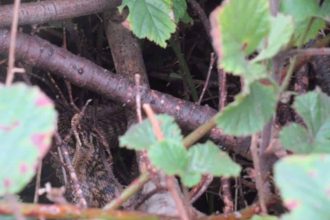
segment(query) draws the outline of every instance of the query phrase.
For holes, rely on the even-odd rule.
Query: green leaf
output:
[[[264,216],[255,215],[250,219],[253,220],[276,220],[279,219],[275,216],[268,216],[270,215]]]
[[[303,153],[307,153],[311,152],[310,142],[308,134],[306,129],[300,125],[295,123],[293,123],[288,126],[284,127],[280,132],[280,139],[282,144],[285,149],[295,152]]]
[[[175,22],[177,23],[186,15],[187,9],[187,5],[186,0],[172,0],[172,5],[175,18]]]
[[[232,161],[228,154],[220,150],[218,146],[216,146],[213,142],[209,141],[203,144],[197,144],[193,146],[189,149],[188,154],[189,162],[187,168],[189,172],[193,172],[203,174],[211,174],[215,176],[223,176],[227,177],[232,176],[238,176],[241,169],[239,165]]]
[[[211,33],[213,40],[213,45],[219,57],[220,65],[225,71],[238,75],[243,75],[247,77],[255,71],[250,70],[255,68],[247,61],[246,57],[252,54],[256,49],[270,29],[270,17],[268,4],[268,0],[251,0],[247,1],[235,0],[225,1],[221,7],[219,7],[212,13],[211,18],[212,29]],[[262,78],[263,76],[258,77]]]
[[[231,103],[227,106],[225,108],[218,118],[216,119],[218,127],[223,130],[224,133],[229,135],[242,136],[250,135],[257,132],[261,131],[266,123],[270,120],[275,111],[276,101],[276,94],[275,89],[271,86],[267,86],[263,85],[258,82],[254,82],[254,83],[250,85],[250,94],[241,94],[236,97],[235,101]]]
[[[307,126],[307,128],[303,128],[302,126],[295,124],[289,126],[284,128],[280,133],[280,138],[282,143],[285,148],[293,151],[297,153],[324,152],[330,153],[330,99],[327,95],[322,92],[318,90],[318,91],[309,92],[303,95],[298,96],[295,100],[294,107],[296,111],[302,118]]]
[[[330,206],[330,198],[329,194],[330,190],[330,175],[328,175],[330,164],[330,155],[323,155],[313,154],[315,155],[301,156],[292,156],[284,158],[275,165],[275,181],[280,190],[282,198],[286,207],[291,211],[289,215],[285,215],[283,219],[313,219],[324,220],[329,219],[330,213],[329,204]]]
[[[150,160],[155,167],[162,170],[163,171],[168,175],[180,174],[184,171],[188,161],[188,155],[187,151],[183,145],[182,142],[172,141],[173,140],[169,140],[167,141],[162,141],[152,146],[148,151],[148,155]]]
[[[192,187],[198,184],[200,181],[202,177],[203,176],[199,173],[189,172],[187,171],[183,173],[180,176],[181,180],[184,185],[188,187]]]
[[[298,44],[303,43],[303,44],[316,37],[320,29],[325,28],[325,22],[321,19],[315,18],[310,27],[310,23],[311,19],[315,16],[320,16],[320,10],[317,1],[312,0],[281,0],[280,3],[280,11],[285,14],[292,15],[294,19],[295,25],[294,38],[294,42],[296,46],[301,46]],[[304,41],[302,41],[303,39],[304,37]]]
[[[52,136],[56,129],[56,123],[57,115],[52,102],[49,98],[36,87],[29,87],[23,84],[15,84],[10,87],[0,86],[0,137],[1,141],[0,148],[0,196],[6,193],[17,193],[30,181],[35,173],[35,169],[39,159],[43,158],[47,152],[50,146]]]
[[[146,38],[162,47],[166,47],[167,43],[166,42],[175,31],[176,25],[173,19],[173,12],[171,8],[171,1],[155,0],[123,0],[122,6],[128,6],[129,10],[128,20],[133,32],[137,37],[142,38]]]
[[[252,61],[255,62],[263,60],[268,59],[269,59],[275,56],[283,47],[287,45],[290,40],[293,33],[294,27],[293,21],[291,16],[286,16],[278,13],[277,17],[272,17],[271,24],[271,28],[270,33],[267,40],[267,47],[261,51],[257,57]]]
[[[330,20],[330,0],[324,0],[323,4],[322,5],[320,15],[321,17],[329,22]]]
[[[303,119],[307,126],[311,131],[311,135],[315,136],[318,132],[325,121],[330,118],[330,98],[324,93],[319,90],[317,91],[309,92],[303,95],[296,97],[294,104],[294,107],[297,112]]]
[[[125,146],[130,149],[141,150],[145,149],[149,149],[150,147],[158,142],[149,119],[144,119],[141,123],[137,124],[131,126],[124,135],[119,138],[120,146]],[[160,114],[156,116],[160,124],[161,129],[165,139],[181,142],[183,138],[181,134],[181,130],[175,122],[174,118],[168,115]]]

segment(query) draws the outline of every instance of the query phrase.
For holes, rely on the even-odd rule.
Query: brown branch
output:
[[[298,49],[294,49],[289,51],[288,54],[289,56],[293,55],[302,56],[319,56],[330,55],[330,48],[323,47],[325,48],[314,48]]]
[[[92,14],[96,13],[101,12],[110,8],[115,8],[121,4],[121,0],[92,0],[94,1],[86,0],[49,0],[45,1],[24,3],[21,6],[19,12],[19,25],[32,24],[39,24],[48,22],[53,21],[66,19],[81,16]],[[6,5],[0,7],[0,27],[10,26],[13,18],[13,5]]]
[[[101,209],[91,208],[85,209],[81,209],[75,206],[71,205],[48,205],[34,204],[20,203],[19,208],[20,213],[24,216],[30,217],[50,219],[94,219],[107,218],[115,220],[130,219],[154,219],[152,220],[161,219],[170,219],[165,217],[148,214],[144,214],[139,212],[117,211],[106,211]],[[10,215],[15,214],[10,204],[2,202],[0,204],[0,215]]]
[[[134,109],[135,105],[136,86],[131,82],[120,74],[115,74],[103,68],[84,58],[75,55],[62,48],[57,47],[38,37],[34,36],[29,36],[25,34],[19,34],[17,37],[16,52],[16,56],[28,64],[50,71],[78,86],[96,92],[130,107]],[[185,128],[193,129],[204,123],[210,119],[216,114],[215,110],[206,106],[199,106],[193,103],[144,87],[140,91],[142,103],[149,103],[154,110],[159,113],[166,113],[176,117],[177,121]],[[209,137],[218,142],[223,146],[245,157],[249,157],[249,138],[239,138],[223,135],[219,129],[212,129]],[[10,39],[8,30],[0,30],[0,53],[6,53],[8,49]]]
[[[258,135],[256,134],[252,136],[251,145],[251,151],[253,159],[253,163],[255,172],[255,177],[256,185],[258,193],[259,201],[261,208],[262,215],[263,214],[267,214],[266,198],[265,197],[264,187],[262,178],[262,174],[260,165],[260,153],[258,149]]]
[[[45,205],[39,204],[19,203],[19,209],[20,213],[24,216],[37,218],[42,217],[48,219],[79,219],[77,218],[92,219],[107,218],[115,220],[128,220],[126,219],[146,220],[150,219],[155,220],[159,219],[168,220],[179,220],[175,217],[162,216],[150,214],[145,214],[140,212],[130,211],[108,211],[96,208],[80,209],[78,207],[71,205]],[[224,215],[214,215],[206,217],[198,218],[196,219],[203,220],[235,220],[250,219],[253,215],[257,214],[261,211],[258,205],[252,205],[239,211]],[[1,202],[0,205],[0,215],[13,215],[15,211],[9,203]]]
[[[109,45],[111,49],[112,58],[114,62],[115,68],[118,73],[124,74],[131,82],[135,82],[134,81],[135,74],[139,74],[141,78],[140,79],[141,85],[149,86],[141,49],[138,41],[133,35],[131,31],[125,27],[122,23],[125,19],[125,14],[119,14],[118,10],[113,9],[106,11],[103,15],[105,22],[105,27],[106,37]]]

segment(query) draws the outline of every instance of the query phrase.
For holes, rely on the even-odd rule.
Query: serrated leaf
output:
[[[175,22],[177,23],[185,16],[187,9],[187,5],[186,0],[172,0],[172,5],[175,18]]]
[[[0,148],[0,196],[6,193],[18,193],[33,177],[38,160],[43,158],[47,152],[50,146],[52,136],[56,129],[56,123],[57,115],[51,100],[36,87],[29,87],[23,84],[16,84],[10,87],[0,86],[0,137],[1,141]]]
[[[188,152],[188,156],[189,160],[187,168],[190,172],[194,172],[202,174],[211,174],[215,176],[223,176],[227,177],[232,176],[238,176],[241,170],[240,166],[233,161],[228,155],[228,154],[220,150],[218,146],[216,146],[213,142],[209,141],[203,144],[197,144],[191,147]]]
[[[226,1],[212,13],[211,18],[213,45],[221,61],[220,66],[226,71],[231,73],[248,77],[254,71],[250,71],[250,65],[246,57],[255,51],[257,47],[268,32],[270,27],[270,17],[268,4],[268,0],[251,0],[247,1],[235,0]]]
[[[149,120],[145,118],[141,123],[131,126],[124,135],[119,138],[120,146],[124,147],[125,146],[130,149],[141,150],[145,149],[149,149],[152,145],[156,144],[158,141],[154,133],[153,129]],[[181,130],[175,122],[174,118],[168,115],[160,114],[156,116],[160,124],[161,129],[165,139],[170,140],[181,142],[183,138],[181,134]]]
[[[258,82],[254,82],[254,83],[250,85],[250,94],[241,94],[236,97],[235,101],[226,106],[223,111],[216,120],[218,127],[223,130],[224,133],[229,135],[242,136],[250,135],[257,132],[261,131],[266,123],[270,120],[275,111],[276,101],[276,94],[275,89],[271,86],[267,86],[263,85]]]
[[[324,93],[319,90],[317,91],[309,92],[303,95],[297,96],[294,103],[294,107],[297,112],[303,119],[307,126],[311,131],[311,135],[315,136],[324,122],[328,119],[330,118],[330,98]]]
[[[188,153],[184,146],[183,146],[182,142],[180,142],[168,140],[169,141],[162,141],[153,145],[148,151],[148,155],[151,162],[156,168],[160,169],[166,173],[168,175],[180,174],[184,171],[188,161]]]
[[[286,149],[294,152],[303,153],[308,153],[312,151],[312,149],[310,145],[311,140],[309,140],[309,137],[306,129],[300,125],[295,123],[293,123],[288,126],[284,127],[280,132],[280,139],[282,144],[285,150]]]
[[[330,153],[330,98],[325,94],[320,91],[313,91],[297,97],[296,98],[294,105],[295,110],[302,118],[307,126],[307,128],[303,128],[301,125],[293,124],[288,127],[286,127],[281,131],[280,136],[281,141],[284,147],[297,153],[323,152]]]
[[[166,47],[167,43],[166,42],[175,31],[176,26],[173,17],[173,12],[171,8],[171,1],[149,0],[123,0],[122,6],[128,6],[129,10],[128,20],[130,24],[132,30],[135,35],[140,38],[146,38],[162,47]]]
[[[281,193],[281,196],[286,206],[291,212],[287,215],[285,215],[283,219],[313,219],[324,220],[329,219],[330,213],[329,204],[330,206],[330,198],[329,194],[330,190],[330,175],[328,175],[330,164],[330,155],[324,155],[312,154],[314,155],[302,156],[292,156],[284,158],[275,165],[275,181]]]
[[[275,56],[283,47],[287,45],[290,40],[293,33],[294,27],[293,21],[291,16],[286,16],[282,14],[278,14],[276,17],[272,17],[271,22],[271,28],[269,36],[267,40],[267,47],[261,51],[257,57],[253,60],[253,62],[257,62],[262,60],[269,59]]]
[[[294,36],[294,41],[295,45],[300,46],[299,44],[301,43],[303,44],[316,37],[319,30],[325,27],[325,23],[322,19],[315,18],[310,27],[310,22],[313,17],[320,15],[320,10],[317,1],[311,0],[287,0],[283,1],[280,1],[280,11],[286,14],[294,16],[295,27]],[[304,37],[304,41],[302,41],[303,39]]]

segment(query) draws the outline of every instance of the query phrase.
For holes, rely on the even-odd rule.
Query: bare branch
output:
[[[103,68],[84,58],[75,55],[62,48],[57,47],[38,37],[24,34],[19,34],[17,38],[16,51],[16,56],[27,63],[52,72],[80,87],[85,88],[103,95],[134,109],[136,104],[135,100],[136,90],[136,86],[126,78],[119,74],[115,74]],[[177,121],[185,128],[192,129],[196,128],[210,119],[216,114],[217,111],[207,106],[200,106],[148,88],[142,87],[140,91],[142,103],[149,103],[154,110],[159,113],[166,113],[176,117]],[[249,138],[239,138],[223,135],[219,129],[212,129],[209,137],[218,142],[223,146],[245,157],[249,157]],[[0,53],[6,53],[8,49],[10,40],[8,30],[0,30]]]
[[[66,19],[81,16],[97,13],[108,9],[117,7],[121,4],[121,0],[92,0],[94,1],[86,0],[45,0],[47,1],[42,1],[26,3],[22,4],[19,11],[19,19],[18,21],[20,25],[31,24],[39,24],[48,22],[53,21]],[[13,5],[6,5],[0,7],[0,27],[10,26],[13,19]]]

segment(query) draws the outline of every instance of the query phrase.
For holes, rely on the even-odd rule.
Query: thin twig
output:
[[[194,102],[196,102],[198,98],[197,91],[193,82],[193,78],[188,64],[183,53],[181,46],[179,41],[173,37],[170,40],[170,45],[178,60],[178,62],[180,69],[180,73],[182,76],[182,78],[185,89],[189,90],[185,92],[189,93],[188,94],[190,93],[191,97]]]
[[[177,190],[175,181],[176,181],[174,177],[172,176],[168,176],[167,179],[167,186],[170,193],[171,193],[174,200],[177,206],[178,213],[180,216],[182,220],[189,220],[189,214],[188,210],[187,210],[183,199],[179,194]]]
[[[164,136],[159,123],[154,112],[150,106],[149,104],[143,104],[143,108],[146,113],[149,120],[150,120],[153,130],[154,133],[158,141],[162,141],[164,138]]]
[[[53,91],[58,93],[58,96],[56,93],[56,99],[59,96],[62,100],[65,105],[68,106],[69,106],[69,102],[68,104],[67,100],[59,87],[52,75],[48,72],[47,71],[47,75],[50,82],[54,87],[55,90],[57,91]]]
[[[42,165],[42,163],[43,165],[42,160],[40,160],[37,167],[37,172],[35,184],[36,184],[35,187],[35,191],[34,196],[33,203],[38,203],[39,195],[38,193],[39,191],[41,181]]]
[[[213,176],[211,175],[205,175],[197,186],[194,187],[189,193],[189,198],[190,203],[194,203],[207,189],[210,184],[213,180]]]
[[[224,205],[223,212],[226,214],[228,214],[234,211],[234,204],[231,192],[231,187],[230,178],[224,177],[222,178],[221,179],[220,193],[221,191],[223,194],[223,199]]]
[[[69,153],[67,149],[68,148],[67,144],[63,142],[58,134],[56,134],[55,137],[55,139],[63,154],[63,160],[64,158],[66,168],[69,170],[70,179],[71,179],[73,183],[73,187],[77,196],[78,200],[79,200],[79,204],[81,208],[86,208],[87,206],[87,202],[83,195],[82,187],[81,186],[78,179],[77,175],[74,169],[70,158]]]
[[[120,196],[111,201],[109,204],[105,205],[103,209],[106,210],[113,210],[117,209],[132,196],[138,192],[141,189],[145,183],[149,181],[150,177],[150,176],[148,172],[142,172],[139,177],[134,180],[120,195]]]
[[[255,179],[259,198],[259,202],[261,207],[261,210],[262,214],[267,214],[267,209],[264,192],[262,176],[261,177],[261,172],[259,156],[258,145],[258,136],[257,134],[253,134],[251,140],[251,152],[253,160],[254,167],[256,176]]]
[[[136,111],[138,122],[140,123],[142,122],[142,118],[141,103],[140,85],[140,80],[141,76],[139,74],[135,74],[135,78],[136,90],[137,91],[136,94]]]
[[[230,213],[234,211],[234,205],[233,198],[231,192],[231,187],[230,178],[224,177],[221,180],[220,192],[222,192],[223,196],[224,207],[223,210],[225,214],[226,214]],[[219,105],[218,107],[220,111],[223,111],[227,103],[227,76],[226,72],[220,69],[218,69],[218,73],[219,91]]]
[[[288,52],[289,57],[290,56],[294,55],[301,56],[319,56],[330,55],[330,48],[308,48],[304,49],[293,49]]]
[[[198,104],[200,105],[204,96],[206,90],[208,86],[211,74],[214,64],[215,60],[215,56],[213,52],[212,52],[210,56],[210,62],[207,74],[207,78],[206,79],[203,87],[202,92],[197,103]]]
[[[8,67],[6,81],[6,86],[7,86],[11,85],[12,81],[13,81],[15,72],[20,69],[14,67],[15,61],[16,40],[18,24],[18,17],[20,4],[20,0],[15,0],[14,3],[13,15],[13,19],[11,27],[10,40],[8,64]]]
[[[179,194],[177,190],[175,185],[175,181],[174,177],[167,177],[167,184],[169,192],[171,193],[174,200],[177,206],[178,213],[181,219],[184,220],[189,220],[189,213],[186,207],[182,198]],[[155,114],[149,104],[144,104],[143,107],[144,111],[146,112],[147,116],[150,121],[153,128],[154,133],[158,141],[162,141],[164,139],[164,135],[161,129],[160,124],[157,119]]]
[[[138,210],[141,205],[143,204],[154,195],[157,193],[167,192],[166,191],[168,190],[164,187],[158,187],[157,185],[157,187],[149,192],[140,199],[134,207],[134,210]]]
[[[219,110],[223,110],[227,103],[227,75],[225,71],[221,69],[218,69],[218,73],[219,91]]]

